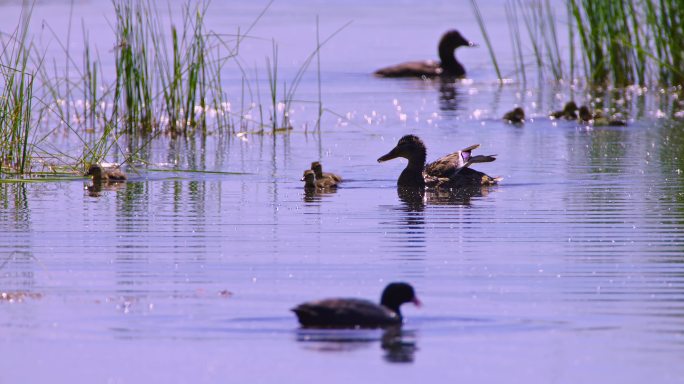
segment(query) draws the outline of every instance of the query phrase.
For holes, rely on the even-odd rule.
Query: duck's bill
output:
[[[468,47],[479,47],[479,44],[472,42],[468,42]]]
[[[398,151],[396,148],[391,151],[383,156],[377,159],[378,162],[384,162],[399,157],[398,152]]]
[[[422,302],[416,297],[414,297],[411,301],[416,307],[420,307],[422,306]]]

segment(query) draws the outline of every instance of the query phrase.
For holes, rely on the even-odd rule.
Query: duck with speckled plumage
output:
[[[468,167],[472,164],[496,161],[496,155],[472,155],[472,151],[479,147],[479,143],[442,157],[431,163],[426,165],[426,148],[421,139],[414,135],[406,135],[400,139],[397,145],[389,152],[376,161],[381,162],[387,161],[395,158],[402,157],[408,160],[408,164],[401,174],[397,183],[398,187],[439,188],[446,188],[453,189],[494,185],[503,179],[496,177],[492,177]]]

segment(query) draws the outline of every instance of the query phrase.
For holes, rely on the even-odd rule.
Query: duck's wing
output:
[[[117,168],[117,169],[108,170],[105,172],[108,180],[111,181],[124,181],[128,178],[124,172]]]
[[[375,76],[382,77],[434,77],[438,76],[443,72],[439,62],[433,61],[412,61],[410,62],[406,62],[392,66],[382,68],[374,72]]]
[[[472,151],[476,149],[481,145],[475,144],[461,150],[445,156],[426,166],[425,171],[426,174],[434,177],[443,178],[448,178],[452,177],[463,169],[474,163],[491,162],[496,160],[496,155],[472,155]]]
[[[401,318],[394,312],[384,307],[367,300],[357,299],[339,298],[341,299],[329,299],[318,301],[303,303],[292,309],[298,317],[299,321],[303,326],[312,327],[378,327],[391,324],[396,324],[401,322]]]
[[[461,151],[460,151],[444,156],[429,164],[425,168],[424,173],[429,176],[436,178],[448,178],[457,172],[460,168],[464,166],[465,162],[463,159]]]

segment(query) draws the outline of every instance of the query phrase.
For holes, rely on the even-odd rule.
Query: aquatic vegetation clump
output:
[[[684,69],[681,65],[684,61],[684,8],[679,0],[627,0],[618,2],[610,1],[569,0],[570,9],[574,17],[584,56],[585,71],[588,78],[594,83],[605,83],[610,82],[616,86],[625,86],[633,84],[643,85],[653,81],[670,85],[680,85],[684,83]]]
[[[567,23],[558,21],[555,10],[549,0],[510,0],[506,5],[507,19],[511,36],[516,74],[520,75],[524,84],[527,80],[526,56],[522,46],[530,46],[539,78],[550,77],[557,81],[579,82],[592,86],[626,87],[632,85],[650,86],[657,85],[675,86],[684,84],[684,8],[679,0],[627,0],[621,1],[599,0],[566,0]],[[561,51],[559,30],[567,30],[567,53]],[[480,16],[476,1],[472,0],[475,14],[486,38],[485,22]],[[493,65],[500,79],[501,74],[493,51],[490,47]],[[580,66],[584,72],[577,71]],[[520,28],[521,20],[524,28]]]
[[[30,12],[22,14],[22,20],[6,41],[0,41],[4,49],[0,53],[0,84],[1,88],[0,101],[0,173],[23,173],[30,168],[31,148],[31,135],[33,103],[33,91],[35,76],[28,66],[32,45],[28,37],[28,20]]]

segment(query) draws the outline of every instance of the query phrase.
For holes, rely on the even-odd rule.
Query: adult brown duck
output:
[[[414,289],[410,284],[402,282],[395,282],[387,285],[382,294],[379,305],[368,300],[355,298],[333,298],[303,303],[292,309],[303,327],[316,328],[377,328],[401,325],[403,320],[400,307],[404,303],[411,302],[420,307],[420,302],[416,296]]]
[[[455,58],[455,50],[461,46],[472,47],[477,45],[467,40],[456,30],[448,30],[441,38],[438,46],[439,62],[430,60],[424,61],[415,61],[407,62],[377,70],[374,74],[380,77],[396,78],[397,77],[425,77],[429,78],[438,77],[451,77],[455,78],[464,77],[466,73],[465,69],[461,63]]]
[[[89,168],[85,176],[93,176],[93,183],[112,182],[124,182],[127,178],[126,174],[118,168],[119,167],[110,169],[105,168],[99,164],[92,164]]]
[[[311,163],[311,170],[315,172],[315,177],[317,180],[321,179],[330,178],[339,183],[340,182],[342,181],[342,177],[336,174],[332,173],[323,172],[322,165],[320,162],[316,161]]]
[[[459,188],[479,186],[487,186],[496,184],[502,179],[492,177],[468,167],[472,164],[477,163],[491,162],[496,160],[496,155],[481,155],[473,156],[472,151],[479,147],[479,143],[442,157],[426,166],[426,147],[418,137],[413,135],[406,135],[400,139],[397,145],[390,152],[379,158],[377,162],[384,162],[398,157],[402,157],[408,160],[408,164],[399,177],[397,185],[401,187],[406,187]]]

